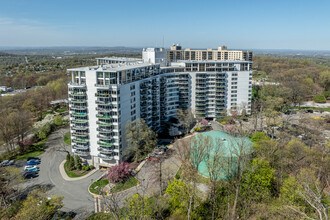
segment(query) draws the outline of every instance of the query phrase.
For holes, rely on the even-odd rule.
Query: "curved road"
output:
[[[64,152],[64,148],[68,149],[71,148],[64,144],[63,135],[70,129],[61,129],[53,133],[48,139],[46,145],[45,153],[40,156],[41,160],[39,176],[33,179],[27,180],[23,187],[32,187],[38,185],[49,187],[51,195],[60,195],[64,197],[63,204],[64,202],[64,206],[61,210],[66,211],[82,210],[90,212],[94,210],[94,199],[92,195],[88,193],[88,186],[96,179],[101,176],[103,172],[100,170],[97,171],[92,175],[81,180],[73,181],[67,181],[63,179],[60,173],[59,168],[60,163],[66,158],[66,153]],[[23,164],[21,165],[26,165],[26,160]]]

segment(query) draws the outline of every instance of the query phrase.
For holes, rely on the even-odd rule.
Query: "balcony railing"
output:
[[[109,147],[115,145],[112,143],[110,143],[98,141],[97,144],[101,146],[108,146]]]
[[[69,108],[73,110],[85,110],[88,108],[85,106],[80,106],[70,105]]]
[[[73,149],[84,150],[89,150],[89,146],[83,145],[73,145],[72,147]]]
[[[80,126],[82,125],[79,126],[75,125],[71,127],[71,130],[87,130],[88,128],[88,126]]]
[[[107,154],[112,154],[114,152],[114,148],[110,148],[99,147],[97,148],[99,152],[100,150],[100,153]]]
[[[96,128],[98,129],[96,130],[102,133],[111,133],[112,131],[112,129]]]
[[[77,139],[72,139],[72,142],[77,143],[88,143],[89,140],[87,139],[81,139],[75,138]]]
[[[108,155],[98,154],[98,157],[105,160],[113,160],[114,158],[114,156],[112,155]]]
[[[113,124],[114,123],[106,122],[98,121],[96,122],[98,125],[105,126],[112,126]]]
[[[89,156],[89,152],[85,151],[81,151],[77,150],[73,153],[79,156],[84,157]]]
[[[111,119],[113,118],[109,116],[105,116],[101,114],[97,114],[96,117],[102,119]]]

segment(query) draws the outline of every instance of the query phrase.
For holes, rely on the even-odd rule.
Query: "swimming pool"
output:
[[[214,146],[211,146],[210,151],[211,159],[215,152],[220,150],[223,158],[222,162],[223,161],[227,161],[227,164],[231,157],[235,160],[236,151],[237,152],[239,151],[245,154],[249,154],[251,152],[252,144],[251,140],[246,137],[235,137],[227,133],[219,131],[208,131],[210,132],[205,132],[197,135],[193,138],[204,138],[208,136],[212,139],[211,144]],[[206,177],[209,177],[208,165],[208,161],[203,160],[199,166],[198,171],[201,174]],[[229,169],[229,165],[227,165],[223,164],[221,170],[220,179],[226,179],[228,173],[225,169]]]

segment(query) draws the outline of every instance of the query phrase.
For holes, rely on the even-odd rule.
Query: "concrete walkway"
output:
[[[59,170],[61,175],[64,180],[69,181],[78,181],[86,178],[90,176],[98,170],[96,169],[94,169],[87,174],[83,176],[79,177],[72,178],[67,175],[64,168],[64,165],[66,161],[65,159],[59,166]]]

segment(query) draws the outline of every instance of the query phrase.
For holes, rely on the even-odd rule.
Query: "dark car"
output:
[[[41,161],[40,158],[36,157],[29,157],[28,156],[27,161],[33,160],[37,160]]]
[[[307,113],[313,113],[315,111],[311,110],[306,110]]]
[[[37,172],[24,172],[22,176],[22,177],[26,179],[33,178],[38,176]]]

